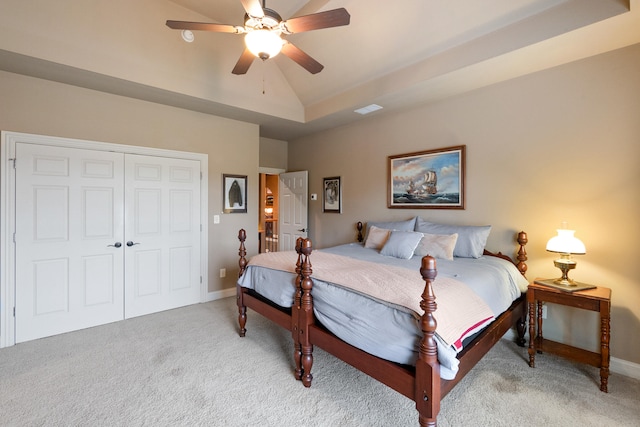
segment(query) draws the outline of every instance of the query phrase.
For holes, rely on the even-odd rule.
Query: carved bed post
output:
[[[423,333],[423,337],[420,342],[418,359],[416,363],[415,401],[419,416],[420,427],[436,426],[440,405],[440,378],[439,365],[437,359],[437,344],[435,338],[437,323],[433,313],[437,310],[436,298],[432,287],[432,283],[437,274],[435,259],[428,255],[423,257],[420,272],[425,281],[425,285],[420,306],[424,311],[420,324]]]
[[[515,265],[524,277],[528,268],[526,262],[528,258],[525,247],[528,242],[528,238],[526,232],[522,231],[518,233],[517,241],[520,246],[517,255],[518,263]],[[516,325],[518,337],[515,342],[520,346],[524,348],[526,341],[525,337],[527,313],[527,303],[524,303],[521,316]]]
[[[297,380],[301,380],[303,374],[302,365],[302,351],[299,334],[299,315],[301,303],[301,290],[303,254],[302,253],[302,243],[304,239],[302,237],[298,237],[296,241],[296,251],[298,255],[295,270],[296,274],[295,283],[294,304],[292,308],[292,313],[291,318],[292,322],[292,326],[291,330],[294,343],[294,354],[295,368],[294,375]]]
[[[517,256],[518,262],[516,266],[523,276],[526,274],[527,268],[526,262],[528,258],[526,253],[525,246],[528,242],[527,232],[521,231],[518,235],[517,241],[520,246]]]
[[[357,240],[358,242],[362,243],[364,239],[363,236],[362,232],[363,230],[363,223],[359,221],[358,221],[356,225],[357,231],[358,229]]]
[[[305,387],[310,387],[313,378],[311,371],[313,360],[313,346],[310,342],[309,331],[309,326],[314,323],[313,304],[311,291],[313,283],[311,279],[312,267],[310,259],[310,255],[312,251],[312,242],[308,239],[303,239],[301,246],[301,251],[303,255],[303,261],[301,269],[301,279],[300,286],[302,291],[299,313],[299,338],[302,355],[301,361],[302,367],[302,382]]]
[[[247,318],[246,313],[246,306],[244,306],[243,298],[244,290],[238,283],[237,286],[237,303],[239,315],[238,314],[239,332],[240,337],[244,337],[246,333],[246,322]],[[246,241],[246,231],[243,229],[239,229],[238,238],[240,242],[239,253],[239,278],[243,275],[247,265],[246,254],[246,250],[244,242]]]

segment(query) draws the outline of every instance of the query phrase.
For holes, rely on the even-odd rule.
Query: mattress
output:
[[[415,365],[418,355],[418,345],[422,335],[419,325],[419,317],[411,310],[384,303],[371,296],[356,292],[337,284],[315,279],[312,274],[313,282],[314,313],[320,323],[342,340],[375,356],[401,364]],[[480,258],[455,258],[451,261],[437,259],[438,278],[447,277],[464,283],[479,297],[483,300],[496,317],[502,313],[526,290],[528,283],[512,263],[496,257],[484,256]],[[252,289],[281,307],[290,307],[293,303],[295,275],[290,272],[256,266],[250,261],[245,272],[238,282],[241,286]],[[357,242],[326,249],[320,251],[364,261],[408,269],[419,275],[421,256],[405,260],[381,255],[377,250],[365,248]],[[437,336],[438,341],[438,358],[441,365],[441,378],[453,379],[458,369],[457,354],[461,349],[447,344]],[[295,264],[298,255],[291,252],[291,266]],[[438,321],[438,310],[434,315]],[[419,292],[415,298],[420,301]],[[261,253],[258,257],[269,256]],[[311,259],[312,265],[314,257],[312,252]]]

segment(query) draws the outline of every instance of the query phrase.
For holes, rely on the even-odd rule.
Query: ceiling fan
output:
[[[266,60],[275,56],[280,52],[313,74],[320,72],[324,66],[281,36],[320,29],[348,25],[350,21],[350,15],[344,8],[340,8],[293,18],[283,21],[279,14],[265,6],[266,0],[261,5],[259,0],[240,0],[246,12],[244,19],[244,26],[237,26],[221,24],[179,21],[167,20],[166,25],[172,29],[220,32],[238,34],[245,34],[245,49],[232,71],[233,74],[245,74],[256,57]]]

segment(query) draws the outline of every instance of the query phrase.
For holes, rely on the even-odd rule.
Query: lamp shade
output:
[[[558,235],[551,238],[547,243],[546,250],[552,252],[568,254],[586,254],[586,248],[582,241],[574,236],[575,230],[561,229],[557,230]]]
[[[263,29],[265,30],[255,30],[248,32],[245,36],[245,43],[247,47],[255,56],[264,60],[274,57],[281,51],[283,44],[282,38],[274,31]]]

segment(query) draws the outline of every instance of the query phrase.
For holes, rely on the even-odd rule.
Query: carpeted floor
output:
[[[314,384],[307,390],[292,375],[292,347],[289,333],[250,310],[246,338],[238,338],[235,298],[228,298],[21,344],[0,350],[0,426],[385,426],[417,426],[417,414],[411,401],[318,349],[314,353]],[[573,364],[551,355],[538,355],[535,370],[527,367],[527,350],[503,339],[442,402],[438,426],[638,426],[640,422],[640,381],[613,374],[609,382],[610,394],[600,393],[598,369]]]

